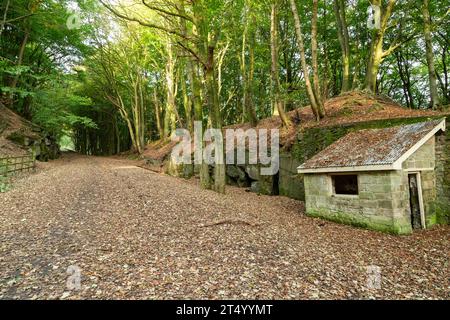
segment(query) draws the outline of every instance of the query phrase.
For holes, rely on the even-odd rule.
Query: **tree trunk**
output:
[[[436,76],[438,80],[443,94],[443,98],[442,105],[446,105],[450,103],[449,81],[449,79],[448,74],[449,74],[447,65],[448,45],[446,44],[445,43],[442,49],[441,61],[443,70],[443,78],[440,76],[438,72],[436,72]],[[445,39],[443,40],[446,40],[444,35],[439,35]]]
[[[278,0],[276,0],[272,3],[271,10],[271,61],[272,59],[271,68],[272,88],[274,107],[281,119],[283,126],[290,127],[292,124],[285,111],[283,102],[280,93],[279,71],[278,68],[278,4]]]
[[[140,82],[141,82],[139,74],[133,84],[134,90],[134,101],[132,107],[133,118],[132,116],[134,131],[134,138],[136,150],[139,154],[142,154],[144,147],[145,142],[144,141],[145,132],[144,131],[143,111],[142,90]]]
[[[207,90],[207,100],[210,113],[212,129],[222,130],[222,122],[220,110],[220,105],[218,97],[216,77],[215,74],[215,59],[214,55],[215,47],[210,44],[207,51],[207,62],[205,68],[205,82]],[[225,193],[226,179],[226,167],[224,162],[220,163],[215,163],[214,170],[214,191],[221,193]],[[222,153],[221,158],[224,159],[223,141],[222,140],[221,150],[215,150],[217,157],[217,153]]]
[[[307,90],[308,96],[314,116],[318,122],[323,116],[319,111],[319,107],[315,97],[309,76],[309,72],[306,60],[305,50],[302,31],[301,26],[300,19],[295,1],[296,0],[290,0],[291,8],[293,14],[298,45],[300,53],[301,63],[304,76],[305,80],[305,85]]]
[[[188,59],[189,79],[192,95],[192,102],[194,110],[194,121],[200,123],[198,135],[195,139],[201,143],[201,146],[197,146],[196,152],[199,158],[200,164],[199,172],[200,176],[200,186],[204,189],[211,189],[211,179],[208,165],[204,160],[202,151],[205,145],[203,138],[204,131],[203,128],[204,121],[203,116],[203,107],[201,81],[199,78],[199,64],[203,62],[201,57],[193,55],[191,59]],[[202,29],[203,22],[202,9],[201,4],[197,2],[192,5],[193,19],[193,27],[188,31],[186,24],[186,20],[182,18],[182,27],[184,35],[187,36],[201,37],[203,33]],[[196,45],[197,52],[199,55],[204,51],[203,47],[205,42],[199,40]],[[180,8],[183,15],[185,14],[185,1],[182,0]]]
[[[367,66],[365,82],[364,88],[371,92],[376,93],[377,89],[377,79],[380,67],[383,60],[385,58],[393,52],[399,45],[394,43],[388,50],[384,51],[383,49],[383,45],[385,33],[388,25],[389,18],[391,17],[393,8],[395,4],[396,0],[389,0],[386,8],[383,12],[380,18],[380,29],[372,31],[372,40],[369,53],[369,57]],[[372,0],[372,4],[381,7],[382,1],[380,0]]]
[[[10,0],[7,0],[5,6],[4,12],[3,13],[3,17],[2,21],[0,25],[0,39],[5,25],[6,24],[6,20],[9,7],[10,3]]]
[[[355,61],[353,62],[354,66],[354,68],[351,86],[351,90],[356,90],[360,85],[360,76],[361,64],[362,64],[360,59],[356,54],[355,56]],[[359,45],[359,44],[358,40],[355,46],[357,52],[359,52],[360,48]]]
[[[314,93],[319,110],[319,113],[322,113],[324,108],[323,105],[323,101],[320,86],[319,68],[318,61],[318,47],[317,30],[318,8],[318,0],[313,0],[312,20],[311,39],[312,59],[313,77],[314,89]]]
[[[253,127],[257,126],[258,121],[255,109],[253,102],[253,92],[254,60],[255,33],[252,28],[250,32],[248,31],[249,27],[248,17],[250,8],[249,9],[248,5],[246,1],[245,14],[245,23],[242,44],[240,59],[241,74],[243,87],[243,97],[242,101],[243,107],[243,118],[244,122],[249,121]],[[247,47],[249,51],[249,66],[247,69],[246,57]],[[247,37],[249,37],[249,44],[247,45]],[[253,22],[255,22],[254,17],[252,14]]]
[[[112,116],[113,120],[114,129],[116,141],[116,154],[119,154],[121,151],[120,139],[120,135],[119,131],[118,122],[115,114]]]
[[[434,56],[432,44],[431,23],[431,19],[429,11],[429,0],[423,0],[423,10],[424,30],[424,34],[426,49],[426,56],[428,68],[428,74],[430,90],[431,100],[431,105],[432,109],[436,109],[439,103],[439,99],[437,85],[436,73],[434,63]]]
[[[139,76],[138,88],[139,98],[139,122],[140,128],[139,133],[139,137],[142,150],[141,149],[142,153],[145,149],[146,143],[146,138],[145,140],[146,135],[145,116],[145,106],[143,89],[142,82],[143,82],[141,77]]]
[[[247,81],[246,96],[247,100],[245,103],[248,117],[252,126],[256,127],[258,123],[258,119],[253,99],[254,76],[255,64],[255,54],[254,50],[255,42],[255,34],[253,30],[250,39],[249,55],[250,63]]]
[[[22,114],[24,118],[30,121],[32,120],[32,114],[31,107],[33,100],[33,96],[29,95],[28,95],[23,99],[22,110]]]
[[[369,58],[365,82],[365,89],[371,92],[375,93],[376,91],[377,79],[379,71],[380,66],[383,58],[382,54],[383,54],[382,46],[383,42],[383,37],[381,34],[377,34],[374,39],[371,45]]]
[[[414,108],[414,99],[412,94],[411,81],[410,76],[411,78],[410,72],[408,66],[408,59],[405,59],[402,53],[403,52],[396,52],[395,55],[397,62],[398,69],[399,73],[402,83],[404,93],[406,102],[408,108]]]
[[[192,133],[194,129],[193,123],[192,112],[192,101],[193,100],[189,99],[185,77],[180,78],[181,83],[181,87],[183,94],[183,104],[185,112],[187,127],[188,131]],[[183,73],[186,72],[186,68],[184,64],[183,67]]]
[[[27,45],[30,33],[28,29],[27,29],[21,43],[18,54],[18,57],[15,65],[17,66],[21,66],[23,62],[24,55],[26,46]],[[10,83],[9,87],[13,90],[16,88],[19,80],[20,74],[18,74],[13,77]],[[14,102],[14,92],[12,91],[9,99],[8,104],[11,108]]]
[[[349,91],[351,89],[350,68],[350,61],[351,57],[350,54],[349,35],[346,18],[345,9],[345,5],[344,0],[334,0],[334,8],[338,33],[338,38],[340,43],[342,54],[342,82],[341,93]]]
[[[164,139],[164,133],[162,119],[162,112],[160,102],[157,95],[157,90],[155,86],[153,93],[153,101],[155,109],[156,123],[157,127],[158,135],[160,139]]]
[[[194,121],[201,123],[200,129],[196,138],[201,144],[195,152],[197,152],[200,159],[200,186],[204,189],[211,189],[211,179],[209,170],[209,166],[204,160],[202,151],[205,146],[203,139],[204,132],[203,127],[204,122],[203,115],[203,104],[201,82],[199,78],[199,64],[203,62],[200,57],[191,57],[193,58],[188,60],[189,66],[190,81],[194,110]],[[193,26],[190,30],[191,35],[195,37],[201,37],[203,20],[201,7],[199,3],[193,3],[193,13],[194,21]],[[199,41],[196,46],[198,54],[204,51],[203,47],[204,41]],[[183,23],[184,33],[189,36],[188,31],[186,27],[186,23],[183,18]],[[183,15],[185,12],[185,1],[182,1],[181,11]]]
[[[194,109],[194,120],[201,123],[202,125],[199,129],[200,129],[198,140],[201,144],[199,148],[203,149],[205,145],[203,141],[203,136],[204,132],[203,128],[203,109],[202,96],[200,84],[200,80],[198,77],[197,67],[193,60],[189,60],[189,66],[190,82],[192,94],[192,98]],[[200,178],[200,184],[203,189],[211,189],[211,179],[209,171],[209,167],[207,163],[203,160],[203,154],[200,154],[201,162],[199,170]]]
[[[168,138],[172,132],[176,130],[177,113],[176,104],[176,86],[174,78],[175,68],[175,62],[173,56],[173,52],[171,43],[168,38],[166,49],[167,56],[166,71],[166,76],[167,104],[164,120],[164,138]]]

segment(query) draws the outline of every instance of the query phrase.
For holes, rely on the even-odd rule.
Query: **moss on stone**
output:
[[[439,199],[438,200],[433,203],[432,202],[431,208],[432,214],[427,215],[427,227],[432,226],[436,224],[450,224],[450,204]]]
[[[284,174],[280,172],[279,190],[279,194],[283,196],[284,196],[298,200],[304,201],[305,199],[305,194],[303,180],[297,177],[289,177],[285,172]]]
[[[171,160],[169,160],[168,162],[167,160],[165,167],[165,171],[168,175],[181,178],[190,179],[194,174],[194,165],[192,164],[177,164]]]
[[[273,176],[265,176],[261,175],[260,177],[259,184],[260,188],[259,190],[261,195],[274,195],[274,191],[273,184],[274,184],[273,180]]]
[[[392,234],[401,235],[410,234],[412,231],[411,225],[407,223],[403,223],[399,221],[392,223],[388,224],[384,221],[378,221],[366,218],[362,216],[359,218],[352,214],[349,214],[345,212],[338,212],[334,213],[326,212],[326,210],[320,211],[312,210],[308,210],[306,214],[311,217],[321,218],[338,223],[350,225],[356,227],[378,231]]]

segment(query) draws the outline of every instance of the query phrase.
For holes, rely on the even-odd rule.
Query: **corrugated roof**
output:
[[[299,167],[299,171],[310,169],[373,166],[384,166],[393,164],[423,139],[432,131],[442,124],[444,120],[436,120],[434,121],[424,122],[408,125],[379,129],[370,129],[353,132],[348,134],[325,149]]]

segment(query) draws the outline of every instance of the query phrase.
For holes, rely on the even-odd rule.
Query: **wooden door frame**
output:
[[[424,207],[423,194],[421,178],[421,172],[419,171],[412,171],[408,172],[408,191],[409,189],[409,175],[416,175],[418,193],[421,222],[422,229],[426,229],[425,212]]]

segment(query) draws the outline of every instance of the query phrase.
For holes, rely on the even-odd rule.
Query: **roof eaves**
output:
[[[298,167],[298,173],[302,174],[311,173],[338,173],[353,172],[376,171],[392,171],[402,169],[397,167],[393,164],[388,164],[386,165],[372,165],[356,166],[334,167],[310,168],[306,168]]]

